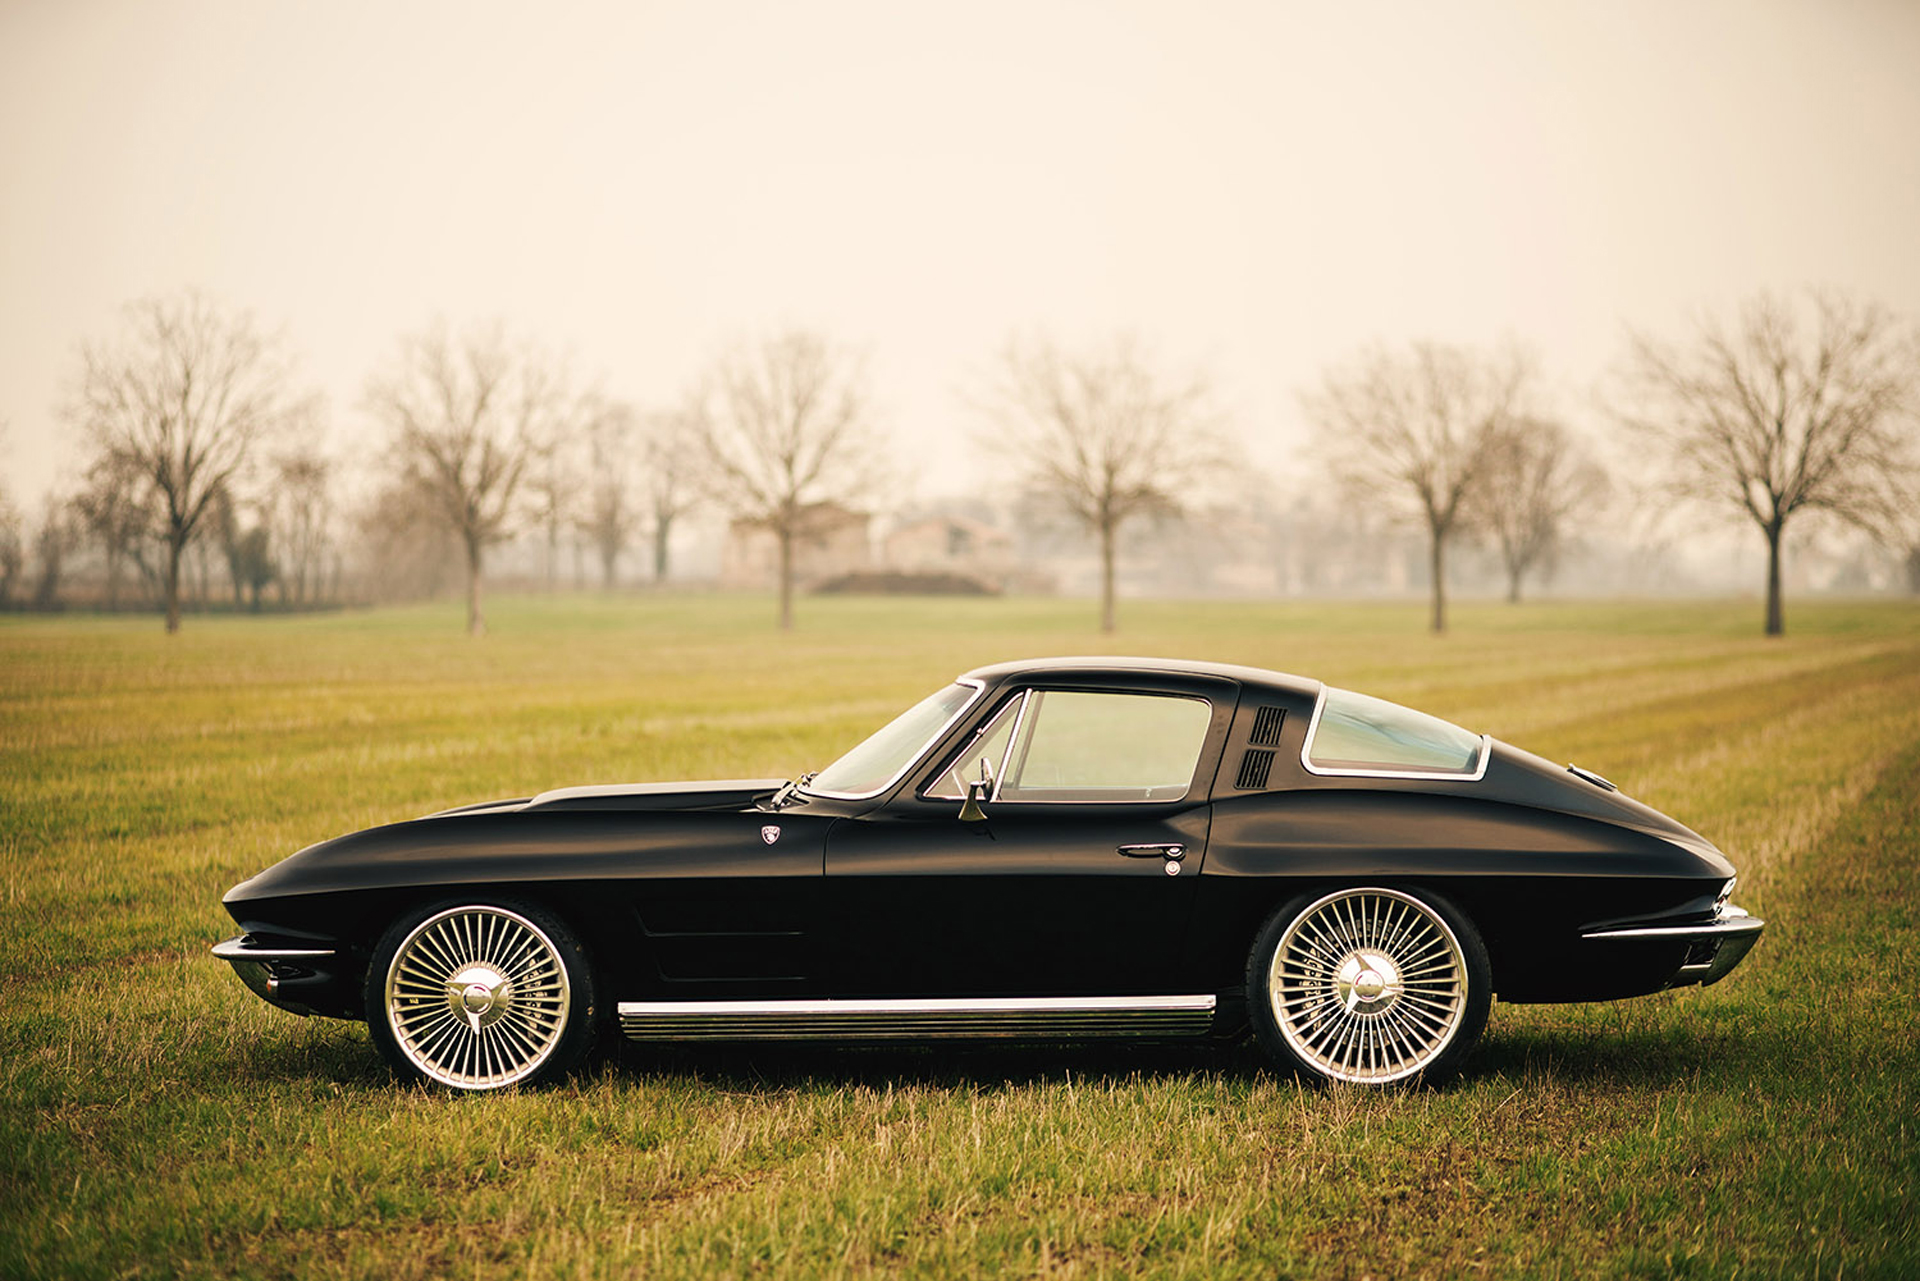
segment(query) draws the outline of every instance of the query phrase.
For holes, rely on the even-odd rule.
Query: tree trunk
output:
[[[1435,527],[1430,529],[1431,618],[1430,629],[1434,635],[1444,634],[1446,629],[1446,606],[1444,568],[1444,548],[1445,534],[1442,529]]]
[[[656,516],[654,524],[653,551],[653,572],[656,585],[666,582],[669,568],[669,538],[672,516]]]
[[[169,537],[164,583],[165,632],[172,635],[179,631],[181,618],[180,599],[180,580],[181,560],[184,547],[184,538],[176,532]]]
[[[1777,520],[1764,528],[1768,543],[1768,569],[1765,632],[1767,636],[1781,636],[1784,632],[1781,581],[1781,546],[1783,522]]]
[[[1521,602],[1523,572],[1510,562],[1507,567],[1508,577],[1508,585],[1507,602],[1512,605]]]
[[[783,526],[778,533],[780,550],[779,567],[779,596],[780,626],[783,631],[791,631],[793,623],[792,607],[793,565],[792,549],[793,533],[792,528]]]
[[[1115,584],[1115,522],[1109,518],[1101,524],[1102,594],[1101,629],[1103,633],[1112,634],[1116,629]]]
[[[465,539],[467,555],[467,598],[468,620],[467,629],[470,636],[478,637],[485,634],[486,627],[481,605],[482,546],[479,537],[469,534]]]

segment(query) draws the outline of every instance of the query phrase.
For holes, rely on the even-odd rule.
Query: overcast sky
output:
[[[1920,316],[1920,4],[1907,0],[1502,4],[1069,3],[458,4],[0,0],[0,410],[4,487],[25,504],[78,473],[78,452],[56,412],[79,339],[113,335],[126,300],[194,285],[279,327],[330,404],[330,442],[345,454],[365,451],[359,389],[404,330],[493,316],[573,354],[613,392],[644,403],[669,399],[730,337],[799,322],[868,350],[880,422],[898,435],[923,497],[990,474],[963,446],[972,423],[955,393],[1014,329],[1073,341],[1134,329],[1174,365],[1206,364],[1261,464],[1284,469],[1303,430],[1295,391],[1371,340],[1527,341],[1570,392],[1588,385],[1616,354],[1624,324],[1675,332],[1702,308],[1725,309],[1757,289],[1829,282]]]

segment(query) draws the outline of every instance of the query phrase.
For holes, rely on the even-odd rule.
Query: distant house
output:
[[[908,521],[891,531],[883,541],[883,563],[889,570],[912,575],[972,577],[993,591],[1002,589],[1015,564],[1013,536],[1007,531],[982,521],[959,515],[938,515]]]
[[[803,591],[820,581],[871,567],[870,515],[829,501],[810,504],[802,509],[793,546],[794,584]],[[780,547],[778,536],[761,521],[735,519],[730,523],[721,559],[720,586],[731,589],[764,590],[778,587]]]

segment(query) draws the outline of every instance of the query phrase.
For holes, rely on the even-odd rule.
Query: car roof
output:
[[[1178,659],[1120,656],[1066,656],[1011,661],[983,666],[963,674],[962,678],[996,684],[1008,679],[1031,676],[1096,676],[1108,674],[1197,676],[1217,678],[1270,688],[1310,700],[1317,696],[1322,686],[1319,680],[1248,666]]]

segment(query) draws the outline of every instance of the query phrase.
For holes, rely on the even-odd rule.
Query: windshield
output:
[[[929,696],[820,772],[804,787],[808,793],[845,798],[866,798],[887,789],[942,733],[979,692],[977,685],[957,683]]]
[[[1485,738],[1431,716],[1389,702],[1329,687],[1305,748],[1304,759],[1309,770],[1321,773],[1381,773],[1475,777],[1485,766]]]

